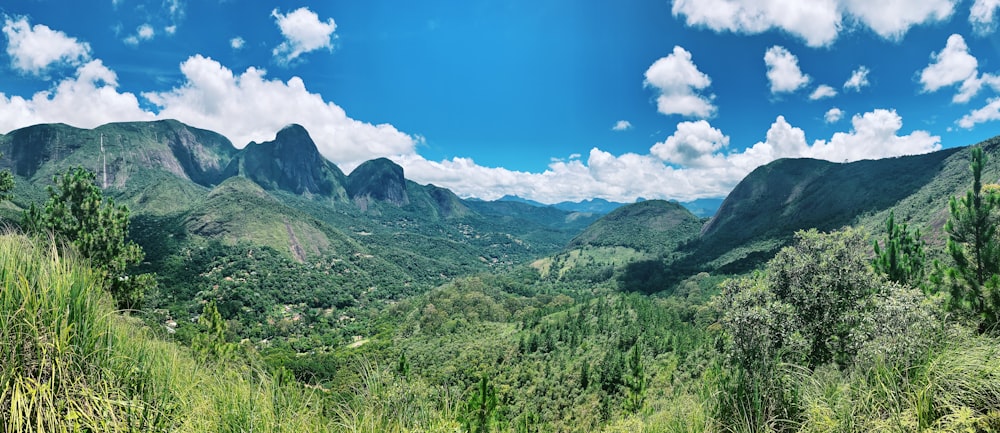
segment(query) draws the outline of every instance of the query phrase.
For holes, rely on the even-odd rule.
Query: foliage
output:
[[[113,198],[104,198],[96,182],[94,173],[77,166],[54,178],[55,186],[48,188],[49,199],[41,210],[33,204],[24,214],[24,226],[34,233],[51,235],[72,245],[97,268],[104,272],[109,281],[109,289],[121,308],[134,308],[141,302],[144,287],[152,284],[152,276],[132,277],[126,272],[128,267],[141,261],[144,255],[140,247],[132,241],[127,241],[129,222],[129,209],[124,206],[116,206]]]
[[[855,228],[826,234],[813,231],[797,233],[797,244],[785,248],[760,272],[752,276],[726,281],[719,303],[723,316],[721,322],[728,338],[726,349],[729,364],[735,367],[735,375],[720,374],[719,386],[728,392],[727,403],[720,405],[719,417],[726,420],[751,419],[768,425],[775,420],[791,420],[799,417],[805,408],[798,391],[797,368],[813,371],[830,365],[845,369],[888,363],[905,368],[919,363],[934,344],[940,320],[934,313],[936,307],[925,302],[922,294],[886,280],[868,265],[866,233]]]
[[[495,387],[490,383],[487,377],[483,375],[474,391],[470,397],[466,404],[466,412],[464,422],[466,430],[472,433],[489,433],[494,422],[494,416],[498,406],[498,401]]]
[[[981,147],[974,147],[971,151],[970,168],[973,174],[973,186],[961,200],[952,197],[949,202],[950,216],[944,228],[948,236],[947,252],[955,265],[946,270],[947,282],[951,296],[949,306],[952,310],[967,314],[977,320],[980,332],[996,328],[1000,320],[1000,241],[997,237],[997,228],[1000,223],[1000,192],[995,188],[985,188],[982,182],[982,172],[987,159]]]
[[[628,363],[628,375],[624,378],[627,391],[625,402],[626,410],[633,412],[639,411],[644,406],[647,388],[647,378],[642,360],[642,355],[639,341],[632,348],[629,354]]]
[[[884,280],[876,275],[870,267],[867,258],[867,233],[853,228],[824,235],[814,230],[796,233],[796,245],[785,248],[767,264],[764,283],[773,294],[781,312],[789,314],[790,333],[778,333],[775,340],[788,343],[790,361],[799,361],[811,368],[834,361],[844,365],[850,364],[860,336],[854,334],[863,313],[871,310],[873,295],[885,289]]]
[[[87,431],[218,432],[255,431],[329,431],[336,425],[322,414],[323,402],[319,392],[275,378],[255,365],[253,361],[221,365],[198,362],[186,348],[154,338],[148,329],[127,316],[114,315],[112,301],[101,289],[106,282],[101,273],[53,244],[12,234],[0,236],[0,409],[1,431],[9,432]]]
[[[226,324],[219,313],[215,301],[213,300],[205,304],[203,311],[199,318],[199,325],[204,328],[202,332],[195,336],[191,342],[192,350],[206,359],[222,361],[227,360],[234,355],[237,345],[226,342]]]
[[[12,197],[9,193],[13,190],[14,186],[14,181],[13,174],[8,170],[0,170],[0,201],[8,200]],[[0,157],[4,156],[0,152]]]
[[[914,287],[919,287],[923,282],[925,256],[924,251],[925,242],[921,238],[921,234],[918,228],[911,233],[906,223],[896,224],[894,211],[891,211],[886,221],[886,237],[881,248],[878,242],[873,243],[875,257],[873,264],[876,270],[890,280],[902,284],[907,284]]]

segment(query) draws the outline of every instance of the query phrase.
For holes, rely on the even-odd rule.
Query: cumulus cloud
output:
[[[165,92],[150,92],[141,94],[158,107],[160,117],[173,118],[192,125],[221,132],[241,148],[250,141],[262,142],[274,138],[274,132],[291,123],[301,124],[310,132],[324,156],[348,170],[363,161],[380,156],[413,153],[416,143],[415,138],[401,132],[389,124],[374,125],[349,118],[341,107],[326,101],[319,94],[309,92],[301,78],[293,77],[286,81],[266,79],[266,71],[252,67],[238,75],[211,58],[195,55],[180,65],[185,81],[181,86]]]
[[[845,6],[847,10],[852,16],[882,37],[891,40],[900,40],[910,28],[916,25],[925,23],[946,21],[953,13],[958,0],[899,0],[881,1],[859,0],[847,0]]]
[[[671,54],[656,61],[645,72],[645,86],[652,87],[658,90],[657,106],[660,113],[668,115],[676,114],[693,117],[706,118],[714,114],[716,108],[711,102],[712,97],[705,97],[696,92],[707,88],[711,83],[710,78],[698,69],[693,62],[691,53],[679,46],[675,46]]]
[[[961,83],[952,99],[953,103],[967,103],[984,88],[989,88],[996,92],[1000,92],[1000,76],[988,73],[979,73],[978,68],[978,60],[969,51],[963,37],[957,34],[953,34],[948,38],[945,48],[936,53],[932,53],[932,63],[921,71],[920,78],[924,92],[931,92]],[[970,127],[976,123],[990,119],[979,114],[971,113],[959,122],[963,127]],[[988,106],[982,109],[989,110]]]
[[[672,10],[673,16],[684,16],[687,26],[703,26],[716,31],[727,31],[750,34],[756,34],[772,29],[780,29],[803,39],[809,46],[824,46],[836,39],[841,27],[841,18],[837,1],[831,0],[806,1],[792,0],[757,1],[749,0],[673,0]]]
[[[243,48],[245,44],[245,40],[241,37],[236,37],[230,39],[230,45],[234,50],[238,50]]]
[[[839,121],[843,116],[843,111],[837,107],[833,107],[826,112],[824,116],[825,123],[835,123]]]
[[[1000,0],[975,0],[970,9],[970,13],[969,20],[976,32],[980,34],[985,34],[993,32],[996,28],[995,17],[996,11],[1000,6]]]
[[[850,78],[843,85],[844,89],[859,91],[861,88],[869,85],[868,74],[869,76],[870,71],[866,66],[862,65],[853,71]]]
[[[730,138],[704,120],[679,123],[674,133],[663,142],[654,144],[648,154],[627,153],[615,155],[598,148],[592,148],[586,160],[553,161],[543,173],[532,173],[480,166],[470,159],[458,158],[437,162],[427,160],[414,153],[393,158],[405,168],[407,176],[422,183],[431,183],[450,188],[461,196],[495,199],[509,193],[547,203],[596,197],[619,201],[633,201],[638,197],[686,200],[724,196],[744,177],[757,167],[784,157],[810,157],[842,162],[930,152],[940,149],[940,138],[921,130],[901,136],[902,120],[895,111],[880,109],[852,117],[852,130],[835,134],[828,140],[816,140],[810,145],[803,130],[790,124],[783,116],[779,116],[766,132],[766,139],[742,151],[725,153]]]
[[[23,17],[15,19],[6,16],[2,31],[8,39],[7,53],[11,58],[11,67],[20,72],[40,76],[46,73],[51,67],[62,66],[78,66],[90,59],[90,46],[60,31],[56,31],[44,25],[38,24],[31,26],[27,18]]]
[[[136,29],[136,33],[129,36],[124,39],[124,43],[134,46],[138,44],[143,41],[147,41],[153,39],[155,35],[155,31],[151,24],[146,23],[141,25]]]
[[[835,133],[829,141],[817,140],[810,149],[807,156],[834,161],[853,161],[865,159],[875,159],[901,155],[929,153],[941,149],[940,137],[931,135],[925,131],[916,131],[904,136],[898,135],[902,125],[902,118],[893,110],[877,109],[871,112],[853,116],[852,121],[853,130]]]
[[[989,99],[984,107],[974,110],[957,121],[958,125],[964,128],[970,129],[979,123],[984,123],[989,121],[1000,120],[1000,97],[994,97]]]
[[[332,18],[328,18],[325,22],[320,20],[318,15],[304,6],[287,14],[282,14],[275,8],[271,14],[275,19],[282,34],[286,40],[276,47],[272,53],[279,63],[286,64],[295,60],[303,54],[325,48],[332,51],[333,47],[332,42],[336,28],[336,23]]]
[[[673,16],[683,16],[688,26],[706,27],[718,32],[725,31],[748,34],[756,34],[775,29],[781,30],[803,39],[808,46],[818,47],[831,45],[843,30],[852,28],[851,24],[856,23],[873,31],[885,39],[898,40],[913,26],[927,23],[945,21],[950,17],[958,0],[903,0],[881,1],[859,0],[822,0],[812,1],[788,0],[673,0],[672,10]]]
[[[798,65],[798,59],[786,49],[780,46],[773,46],[765,52],[764,60],[767,67],[767,77],[770,83],[771,94],[793,92],[804,86],[810,81],[810,77],[802,73]]]
[[[819,86],[810,94],[809,99],[812,100],[817,100],[837,96],[837,91],[830,86],[824,84]]]
[[[678,124],[674,133],[663,142],[657,143],[650,149],[651,154],[666,162],[682,166],[695,167],[709,165],[709,158],[721,149],[729,145],[729,137],[723,134],[721,130],[714,128],[705,119],[694,122],[682,122]]]
[[[959,88],[959,92],[953,97],[953,102],[958,103],[966,103],[979,93],[980,90],[987,87],[991,89],[995,92],[1000,92],[1000,76],[995,75],[988,73],[983,74],[966,79]]]
[[[920,81],[923,86],[924,91],[930,92],[976,77],[978,65],[977,59],[968,52],[968,48],[963,37],[957,34],[953,34],[948,38],[945,48],[931,56],[933,61],[920,74]]]
[[[625,131],[630,129],[633,127],[631,123],[629,121],[625,120],[620,120],[616,122],[616,123],[612,128],[613,131]]]
[[[60,122],[83,128],[92,128],[109,122],[126,121],[154,120],[154,114],[141,109],[136,96],[131,93],[120,93],[117,89],[117,75],[105,66],[101,60],[93,60],[77,68],[74,76],[61,81],[51,89],[35,93],[31,98],[0,93],[0,131],[5,132],[18,128],[39,123],[51,123]]]

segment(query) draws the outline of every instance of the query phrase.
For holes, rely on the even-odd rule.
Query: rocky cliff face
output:
[[[304,128],[298,125],[290,125],[279,131],[273,141],[261,143],[250,143],[233,162],[235,168],[231,169],[252,180],[267,190],[281,190],[300,195],[328,198],[338,201],[346,201],[345,177],[338,167],[324,158],[319,152],[314,142]]]
[[[372,200],[390,203],[400,207],[410,204],[410,199],[407,193],[406,182],[402,167],[385,158],[378,158],[364,163],[357,167],[347,178],[347,191],[350,198],[364,208]]]

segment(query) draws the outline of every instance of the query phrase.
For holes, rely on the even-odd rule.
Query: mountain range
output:
[[[16,221],[20,210],[45,198],[44,188],[55,174],[73,165],[93,170],[102,189],[131,208],[137,230],[132,234],[151,254],[152,267],[165,255],[206,242],[265,246],[299,263],[349,255],[368,257],[378,265],[365,266],[369,273],[385,267],[408,282],[434,284],[459,274],[513,266],[574,249],[626,247],[644,259],[659,262],[672,281],[705,270],[734,274],[755,268],[789,242],[794,231],[809,228],[831,230],[847,225],[864,225],[877,232],[889,209],[896,209],[897,217],[924,229],[934,243],[947,212],[940,198],[961,193],[966,188],[967,154],[957,147],[923,155],[842,164],[810,159],[783,159],[755,169],[722,201],[711,199],[679,204],[653,200],[624,204],[599,199],[548,206],[511,196],[495,201],[463,200],[447,189],[407,180],[403,168],[385,157],[365,162],[346,175],[336,165],[322,157],[307,131],[296,124],[281,129],[272,141],[237,148],[222,135],[169,120],[150,122],[115,123],[88,130],[61,124],[34,125],[0,136],[0,168],[10,169],[18,181],[12,204],[0,208],[0,215]],[[997,157],[998,139],[983,143],[989,155]],[[994,164],[985,173],[993,179],[1000,175]]]

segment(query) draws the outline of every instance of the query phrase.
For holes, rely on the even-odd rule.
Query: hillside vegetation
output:
[[[511,201],[485,202],[460,199],[447,189],[414,183],[389,159],[370,161],[346,176],[319,156],[306,130],[293,126],[246,150],[225,150],[220,136],[172,122],[111,124],[87,132],[63,125],[40,125],[0,136],[0,166],[13,172],[10,202],[0,200],[0,217],[39,236],[0,235],[0,432],[43,431],[656,432],[845,432],[896,431],[987,432],[1000,430],[1000,191],[1000,140],[918,156],[843,164],[809,160],[780,160],[757,170],[740,183],[710,220],[700,219],[677,203],[654,200],[625,205],[603,216]],[[102,237],[48,228],[21,216],[33,203],[56,222],[63,183],[47,193],[50,176],[65,173],[71,162],[91,170],[73,169],[74,179],[92,179],[90,193],[109,205],[115,243],[143,248],[112,269],[98,254]],[[143,297],[123,303],[118,287],[138,287]],[[123,155],[108,175],[104,185],[104,157]]]

